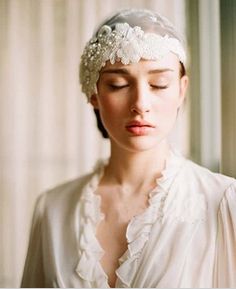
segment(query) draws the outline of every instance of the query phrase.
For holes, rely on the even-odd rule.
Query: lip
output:
[[[135,127],[133,126],[140,127],[148,127],[152,128],[156,127],[152,124],[144,120],[138,121],[139,120],[134,120],[129,122],[128,122],[126,126],[126,128],[131,127]]]
[[[128,122],[126,126],[126,130],[136,136],[142,136],[150,134],[155,127],[155,126],[148,122],[143,120],[141,121],[140,121],[135,120]]]

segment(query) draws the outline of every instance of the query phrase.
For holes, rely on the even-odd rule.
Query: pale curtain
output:
[[[185,33],[185,13],[184,0],[123,1],[118,0],[0,0],[0,156],[1,169],[0,176],[0,287],[19,287],[26,251],[33,208],[37,196],[42,192],[58,184],[91,170],[98,157],[106,157],[109,152],[109,144],[102,139],[97,131],[94,115],[84,96],[80,92],[80,87],[78,83],[78,65],[82,47],[91,35],[96,24],[115,10],[127,7],[142,7],[154,9],[169,17],[181,31]],[[187,106],[184,113],[180,118],[171,139],[184,154],[188,154],[188,139]]]

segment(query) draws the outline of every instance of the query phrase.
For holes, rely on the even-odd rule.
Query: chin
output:
[[[134,153],[147,151],[150,150],[154,150],[158,148],[158,147],[162,142],[164,138],[165,137],[158,136],[152,137],[142,136],[138,136],[140,137],[135,137],[131,138],[127,141],[121,142],[118,143],[119,146],[126,150]]]

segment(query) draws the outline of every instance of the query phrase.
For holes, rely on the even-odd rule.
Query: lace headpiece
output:
[[[181,39],[172,25],[167,19],[160,15],[147,10],[135,10],[129,9],[119,13],[101,25],[94,37],[88,42],[81,57],[80,70],[80,82],[82,86],[82,90],[87,96],[89,101],[92,94],[97,92],[97,88],[96,85],[99,78],[99,73],[101,69],[105,65],[108,60],[113,64],[118,61],[126,65],[132,63],[137,63],[141,59],[154,60],[158,60],[165,56],[169,52],[176,54],[180,61],[184,64],[186,63],[186,56],[184,47]]]

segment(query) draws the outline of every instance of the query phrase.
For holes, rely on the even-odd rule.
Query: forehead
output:
[[[179,61],[178,57],[174,54],[172,53],[168,53],[167,55],[162,58],[158,60],[149,60],[141,59],[139,62],[126,65],[120,62],[116,62],[113,64],[110,63],[110,61],[107,61],[105,66],[101,69],[100,74],[101,75],[106,75],[110,73],[120,73],[118,72],[125,74],[137,74],[141,73],[143,74],[153,72],[179,72]]]

